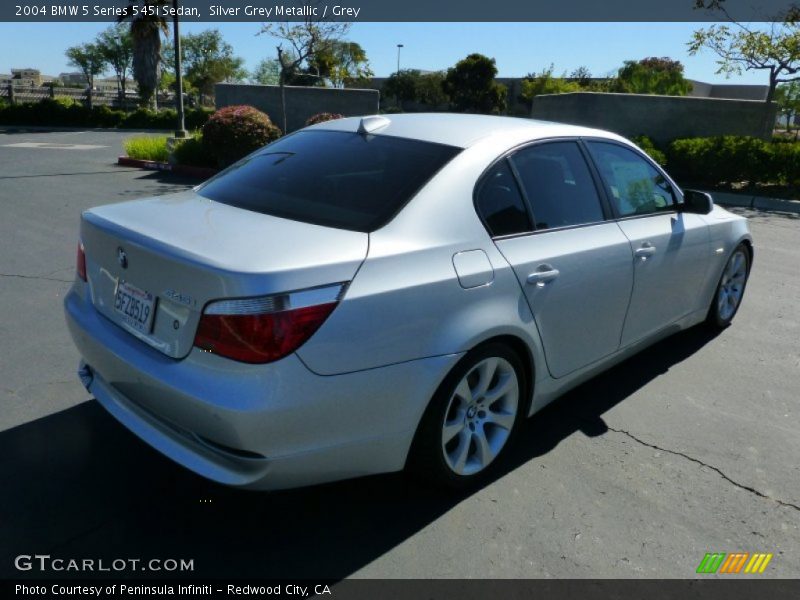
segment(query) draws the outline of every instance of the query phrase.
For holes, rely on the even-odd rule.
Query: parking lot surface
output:
[[[798,577],[800,562],[800,217],[748,211],[756,248],[755,264],[742,307],[732,326],[715,337],[700,327],[671,337],[568,394],[526,423],[503,475],[476,493],[451,497],[394,474],[281,493],[265,494],[226,489],[198,478],[142,444],[90,399],[75,375],[79,358],[66,333],[61,304],[73,278],[79,214],[91,206],[186,189],[195,183],[166,174],[117,167],[113,164],[129,132],[19,132],[0,132],[0,489],[0,577],[18,577],[12,559],[19,554],[47,554],[67,558],[193,558],[192,576],[434,578],[646,577],[691,578],[706,552],[766,552],[775,554],[763,577]]]

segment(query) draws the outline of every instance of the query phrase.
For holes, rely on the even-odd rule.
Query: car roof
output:
[[[608,131],[560,123],[523,118],[470,114],[442,113],[405,113],[380,115],[387,123],[374,130],[375,134],[399,137],[449,145],[463,148],[467,148],[487,138],[511,134],[515,137],[524,132],[529,133],[529,139],[571,136],[594,136],[620,140],[625,139]],[[307,129],[357,132],[362,120],[376,120],[376,116],[368,117],[351,117],[329,121],[312,126]]]

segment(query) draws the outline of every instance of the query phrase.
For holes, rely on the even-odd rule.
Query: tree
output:
[[[129,28],[122,24],[117,24],[110,27],[98,35],[96,42],[105,61],[113,70],[117,80],[120,103],[124,106],[128,76],[132,65],[133,55],[133,43]]]
[[[592,75],[588,67],[580,66],[574,70],[570,73],[569,78],[577,83],[582,88],[589,88],[592,84]],[[552,71],[552,65],[551,68]]]
[[[262,59],[250,75],[250,81],[263,85],[276,85],[279,83],[280,73],[280,65],[278,61],[274,59]]]
[[[453,67],[449,68],[443,82],[443,88],[456,110],[464,112],[489,113],[497,113],[505,109],[506,104],[507,88],[494,80],[497,73],[495,60],[474,52],[460,61]]]
[[[552,64],[547,68],[543,69],[541,73],[532,73],[527,75],[523,81],[521,87],[522,91],[521,95],[524,100],[531,101],[536,95],[577,92],[582,90],[580,83],[567,78],[563,75],[560,77],[553,77],[554,64]]]
[[[393,97],[402,108],[404,102],[411,102],[417,100],[417,83],[421,73],[417,70],[408,69],[397,71],[389,76],[384,83],[382,87],[382,92],[388,97]]]
[[[772,131],[773,125],[770,107],[779,84],[800,80],[800,8],[794,7],[782,14],[774,16],[764,29],[756,29],[735,20],[726,9],[724,0],[695,0],[695,8],[717,11],[727,19],[729,25],[715,25],[695,31],[688,45],[690,55],[695,55],[703,49],[709,49],[719,57],[717,73],[727,77],[740,74],[744,71],[763,70],[768,74],[768,90],[765,100],[765,131]]]
[[[417,91],[416,89],[417,100],[432,107],[436,107],[446,103],[448,99],[444,91],[444,86],[445,74],[442,72],[425,73],[420,75],[417,81]]]
[[[161,16],[154,16],[153,8],[167,4],[170,0],[130,0],[131,4],[123,9],[119,21],[130,20],[130,30],[133,46],[133,55],[132,66],[133,76],[137,83],[141,105],[146,106],[153,104],[154,94],[159,82],[159,66],[161,59],[161,33],[168,34],[167,22]],[[133,4],[141,3],[139,12],[134,15]],[[151,10],[141,10],[147,7]]]
[[[269,35],[283,41],[276,47],[280,67],[279,84],[281,89],[282,117],[283,132],[287,132],[287,123],[285,89],[290,76],[305,67],[307,73],[310,63],[318,53],[326,51],[333,41],[341,39],[350,29],[350,23],[325,21],[309,16],[301,22],[270,23],[263,26],[259,33]]]
[[[623,67],[619,69],[617,77],[612,86],[612,91],[633,94],[652,94],[678,96],[684,96],[692,90],[692,84],[684,78],[684,67],[680,62],[666,57],[659,58],[650,57],[637,61],[625,61]]]
[[[247,74],[243,67],[244,59],[234,56],[232,46],[225,41],[217,28],[194,34],[181,35],[182,56],[186,81],[197,89],[200,95],[201,105],[207,96],[213,96],[215,84],[224,81],[240,81],[246,78]]]
[[[78,68],[82,72],[86,79],[88,84],[88,98],[89,108],[93,107],[92,91],[94,87],[94,77],[104,71],[105,67],[105,60],[100,48],[96,44],[90,43],[80,45],[67,48],[65,52],[69,65]]]
[[[414,68],[393,73],[384,83],[382,87],[382,93],[388,97],[395,98],[401,108],[405,109],[405,103],[415,101],[434,107],[444,104],[449,100],[443,89],[445,76],[443,72],[422,73]]]
[[[331,40],[330,43],[324,45],[309,61],[309,68],[318,78],[329,80],[333,87],[341,87],[350,86],[364,81],[373,76],[365,51],[358,43],[344,40]]]
[[[776,88],[775,100],[778,104],[780,112],[786,119],[786,131],[790,133],[793,122],[800,113],[800,81],[795,81],[781,84]]]

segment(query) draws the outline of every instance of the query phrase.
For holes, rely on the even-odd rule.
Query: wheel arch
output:
[[[530,348],[526,342],[520,337],[510,334],[502,334],[494,336],[482,341],[470,350],[471,351],[489,344],[497,343],[507,346],[520,358],[524,371],[525,382],[524,395],[523,416],[528,417],[531,407],[536,378],[535,371],[535,360]]]
[[[523,403],[520,409],[520,419],[528,418],[532,407],[534,384],[536,378],[535,371],[535,361],[534,354],[528,343],[522,337],[506,332],[489,336],[479,341],[467,350],[463,355],[444,375],[437,386],[435,391],[428,400],[419,418],[407,453],[405,466],[408,467],[415,454],[415,448],[419,442],[420,434],[428,412],[451,374],[474,352],[486,346],[497,344],[505,346],[518,357],[523,369]]]

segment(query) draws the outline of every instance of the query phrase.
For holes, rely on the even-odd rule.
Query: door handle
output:
[[[545,284],[557,278],[560,274],[559,270],[550,267],[546,265],[544,270],[535,271],[527,276],[527,283],[536,285],[543,288]]]
[[[650,242],[645,242],[642,246],[635,251],[635,256],[646,260],[648,256],[653,256],[656,252],[656,247],[649,243]]]

